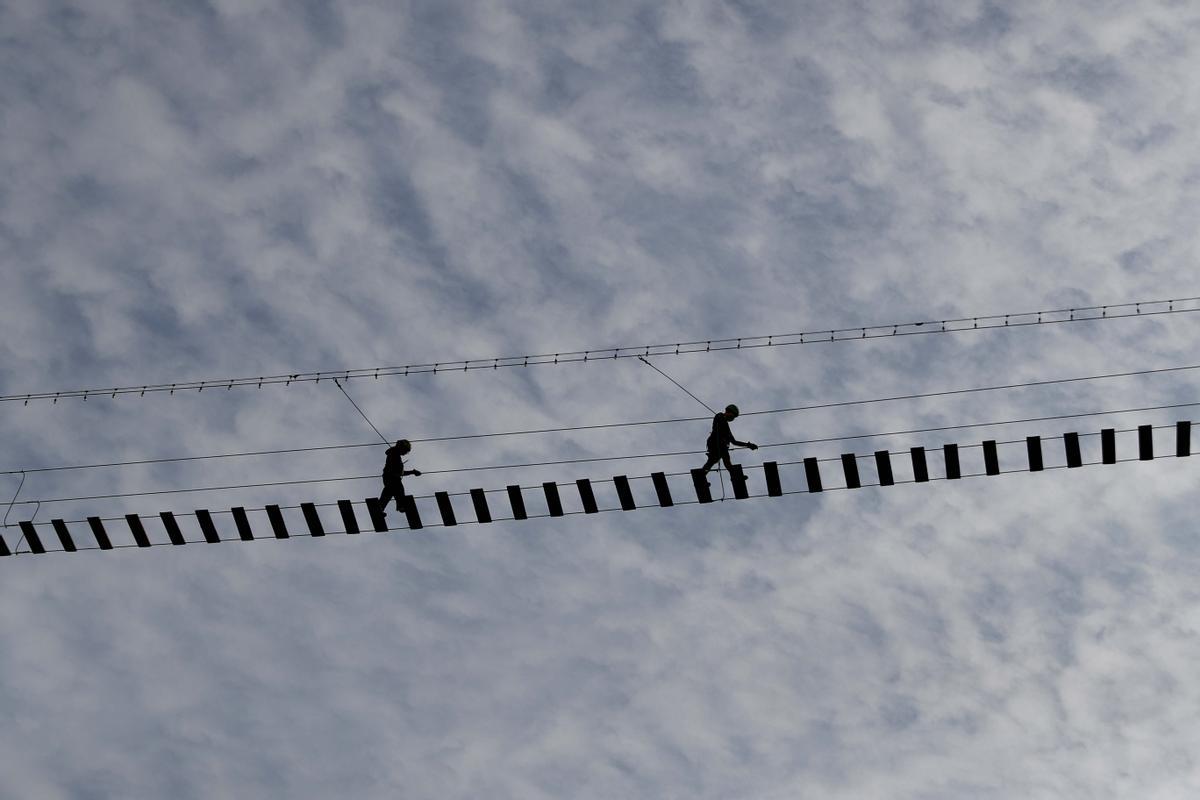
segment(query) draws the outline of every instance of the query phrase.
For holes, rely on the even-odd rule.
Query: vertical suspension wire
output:
[[[7,529],[11,527],[7,521],[10,514],[18,498],[26,478],[26,473],[22,469],[18,487],[7,509],[3,519],[3,527]],[[18,551],[24,539],[24,531],[13,550],[14,554]],[[40,508],[40,500],[35,510],[35,518],[37,512]]]

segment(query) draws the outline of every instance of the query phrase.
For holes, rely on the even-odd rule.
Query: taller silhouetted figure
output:
[[[725,412],[719,412],[714,416],[712,430],[707,441],[707,454],[708,458],[701,470],[708,472],[719,460],[723,462],[726,468],[732,470],[733,465],[730,459],[729,448],[731,444],[746,447],[752,450],[757,450],[758,446],[751,442],[744,442],[734,439],[729,424],[740,414],[737,405],[731,404],[726,407]]]
[[[406,497],[402,481],[403,477],[408,475],[421,476],[420,470],[404,470],[403,457],[411,452],[411,443],[407,440],[403,439],[397,441],[395,445],[386,451],[386,460],[382,475],[383,489],[379,498],[381,507],[385,509],[389,501],[395,498],[396,507],[398,511],[405,511],[403,503]]]

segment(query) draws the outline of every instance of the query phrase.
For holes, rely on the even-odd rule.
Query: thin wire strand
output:
[[[337,379],[334,379],[334,383],[356,410],[359,414],[376,433],[385,444],[390,444],[389,440],[385,437],[367,416],[349,394]]]
[[[26,478],[25,472],[21,471],[20,481],[12,499],[9,504],[3,519],[3,528],[9,528],[10,526],[7,521],[8,517],[11,512],[13,507],[16,503]]]
[[[741,416],[748,416],[790,413],[901,401],[1082,382],[1198,370],[1200,364],[1142,370],[980,387],[976,387],[857,400],[831,402],[756,411],[741,412]],[[86,464],[16,469],[0,471],[2,475],[131,466],[231,458],[278,455],[380,446],[375,441],[343,444],[262,450]],[[413,443],[431,443],[514,436],[534,435],[708,421],[708,417],[686,417],[664,419],[491,432],[416,438],[408,440]],[[1177,406],[1160,406],[1151,408],[1169,408]]]
[[[959,451],[982,449],[983,443],[956,444]],[[996,440],[997,447],[1026,443],[1026,439]],[[631,483],[652,480],[652,474],[626,476]],[[690,476],[690,470],[663,472],[666,478]],[[543,484],[517,485],[521,491],[536,491],[543,489]],[[800,465],[804,463],[803,459],[776,462],[778,467]],[[841,463],[841,456],[817,458],[819,463]],[[339,501],[313,502],[316,508],[336,507]],[[415,500],[436,500],[436,494],[408,495]],[[1043,443],[1061,440],[1064,435],[1048,435],[1039,437]],[[485,494],[507,494],[508,488],[483,489]],[[450,497],[470,497],[471,491],[445,492]],[[102,522],[121,522],[127,518],[123,515],[116,517],[101,517]],[[195,517],[195,512],[173,511],[173,517]],[[888,450],[889,457],[909,455],[909,451],[899,450]],[[242,508],[246,513],[262,513],[266,511],[265,507]],[[1152,426],[1154,430],[1175,429],[1177,423]],[[1101,431],[1078,433],[1081,438],[1102,436]],[[1116,434],[1135,433],[1136,428],[1114,428]],[[141,519],[155,519],[159,512],[136,514]],[[209,513],[215,515],[232,513],[231,509],[210,509]],[[742,466],[745,471],[763,471],[764,467],[760,465]],[[278,506],[282,510],[297,510],[303,507],[299,504]],[[87,518],[63,521],[67,524],[87,523]],[[35,523],[43,527],[52,525],[52,522]],[[607,479],[590,479],[601,483]],[[555,485],[566,486],[572,484],[566,483]]]
[[[377,474],[261,482],[235,485],[191,487],[56,498],[41,498],[37,500],[21,501],[18,505],[59,503],[206,492],[221,492],[273,487],[363,481],[379,481]],[[965,424],[898,431],[849,435],[798,441],[763,444],[760,448],[782,447],[850,440],[987,427],[993,427],[1130,412],[1200,406],[1199,402],[1135,409],[1107,411]],[[702,451],[677,451],[671,452],[637,454],[514,464],[493,465],[422,471],[429,475],[541,466],[551,466],[635,459],[646,459],[695,455]],[[433,495],[418,495],[418,499]],[[668,473],[674,475],[687,473]]]
[[[10,526],[7,520],[13,508],[16,503],[26,478],[26,474],[22,472],[20,481],[16,491],[7,509],[3,519],[3,528],[7,530]],[[25,533],[23,529],[15,547],[13,548],[14,552],[18,552],[25,538]],[[37,510],[40,510],[40,502],[33,516],[36,518]]]
[[[703,406],[711,413],[716,414],[716,411],[701,400],[689,390],[669,375],[645,358],[639,356],[638,360],[650,367]]]
[[[632,346],[604,347],[581,350],[391,366],[325,370],[312,372],[181,381],[162,383],[54,391],[43,391],[0,395],[0,402],[48,400],[56,403],[59,399],[130,395],[144,396],[148,393],[200,392],[207,388],[261,387],[265,385],[289,385],[339,378],[343,380],[424,374],[452,374],[489,369],[610,360],[643,356],[682,355],[916,335],[924,335],[1022,327],[1199,312],[1200,306],[1183,307],[1200,301],[1200,296],[1046,310],[815,330],[803,332]]]

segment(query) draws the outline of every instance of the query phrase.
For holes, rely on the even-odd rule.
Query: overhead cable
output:
[[[798,406],[742,412],[740,416],[766,415],[799,412],[901,401],[1101,380],[1199,370],[1199,364],[1065,378],[1040,380],[980,387],[974,387],[846,401],[836,401]],[[247,457],[266,456],[382,446],[378,441],[235,452],[44,467],[30,467],[0,471],[0,475],[78,470]],[[410,443],[430,443],[595,430],[708,421],[708,417],[684,417],[662,419],[582,425],[410,438]],[[1151,407],[1168,408],[1172,406]]]
[[[546,465],[569,463],[581,463],[627,459],[651,458],[656,456],[695,455],[703,451],[694,451],[685,453],[648,454],[590,459],[580,459],[561,462],[545,462]],[[664,471],[665,478],[677,477],[690,475],[691,470]],[[995,441],[995,445],[1002,446],[1019,444],[1027,440],[1018,438]],[[816,462],[825,463],[842,462],[842,456],[816,457]],[[449,497],[466,497],[471,495],[471,490],[443,492]],[[777,461],[778,466],[792,466],[804,463],[804,459]],[[652,479],[652,474],[627,476],[629,481],[642,481]],[[961,451],[978,449],[983,446],[979,443],[957,445]],[[436,498],[436,494],[408,495],[415,500],[431,500]],[[339,502],[313,502],[316,508],[324,508],[337,506]],[[1136,432],[1139,428],[1114,428],[1114,433],[1124,434]],[[508,492],[507,487],[502,489],[484,489],[484,494],[499,494]],[[266,507],[242,507],[246,513],[266,511]],[[1044,442],[1064,439],[1062,435],[1038,437]],[[535,490],[542,487],[542,483],[538,485],[519,485],[520,490]],[[1077,434],[1081,438],[1100,436],[1101,432],[1085,432]],[[1176,425],[1150,425],[1154,430],[1174,429]],[[279,510],[292,510],[301,509],[302,505],[281,505]],[[859,436],[848,436],[845,440],[875,436],[884,436],[890,434],[867,434]],[[180,517],[194,516],[194,512],[174,511],[174,515]],[[127,516],[98,518],[105,522],[122,520]],[[752,471],[761,470],[761,466],[743,465],[744,469]],[[211,510],[210,514],[230,514],[230,510]],[[86,519],[65,520],[68,524],[85,523]],[[244,487],[231,488],[258,488],[267,484],[249,484]],[[134,514],[148,520],[154,516],[150,514]],[[959,426],[962,428],[983,427],[989,424]],[[90,499],[110,499],[104,496],[95,498],[68,498],[77,500]],[[905,451],[889,451],[889,455],[902,455]],[[897,433],[920,433],[924,430],[911,430]],[[40,528],[52,524],[51,522],[36,523]],[[359,479],[351,477],[344,479],[329,479],[330,481],[351,480]],[[378,477],[368,476],[360,480],[374,479],[378,481]],[[306,483],[322,483],[324,480],[306,481]],[[943,431],[948,428],[936,428],[929,431]],[[1047,417],[1048,420],[1060,419],[1064,417]],[[1196,407],[1200,403],[1188,404]],[[832,440],[811,440],[815,442]],[[494,467],[483,467],[479,469],[489,469]],[[777,444],[761,446],[781,446]],[[1003,425],[1007,423],[991,423]]]
[[[181,380],[168,383],[150,383],[53,391],[41,391],[0,395],[0,402],[41,400],[82,399],[181,392],[314,383],[337,378],[344,382],[355,379],[424,374],[451,374],[482,370],[645,357],[720,352],[905,336],[962,332],[1186,313],[1200,311],[1200,296],[1023,312],[962,317],[762,335],[629,346],[607,346],[581,350],[400,365],[336,369],[268,375]]]
[[[830,437],[761,444],[758,448],[763,449],[884,437],[1013,425],[1115,414],[1200,406],[1198,402],[1047,416],[871,433],[842,435]],[[95,495],[49,498],[16,502],[15,505],[45,504],[206,492],[221,492],[273,487],[380,480],[379,474],[369,474],[211,486],[195,486],[155,490],[144,490]],[[423,475],[446,474],[619,461],[694,456],[705,451],[692,450],[567,459],[548,461],[475,466],[422,471]]]

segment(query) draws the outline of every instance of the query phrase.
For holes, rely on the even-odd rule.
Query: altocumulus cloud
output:
[[[727,336],[1197,294],[1194,284],[1198,35],[1200,12],[1174,3],[606,3],[58,2],[0,4],[0,393],[295,371]],[[1195,472],[1188,460],[1142,464],[491,527],[4,560],[0,594],[0,794],[15,797],[1178,797],[1197,790],[1197,547],[1188,525]],[[737,401],[744,410],[1190,363],[1195,321],[1187,316],[678,358],[662,366],[713,406]],[[5,468],[369,440],[374,436],[333,385],[7,405],[0,412]],[[631,361],[352,383],[354,398],[390,438],[703,414],[660,376]],[[740,437],[778,441],[1196,400],[1196,380],[1187,374],[737,420]],[[379,448],[290,457],[29,475],[22,499],[378,472]],[[419,469],[702,448],[704,424],[417,446]],[[366,496],[367,482],[45,506],[38,519]],[[420,478],[421,492],[612,474],[592,465]],[[940,446],[951,434],[814,445],[790,456]],[[1059,434],[1070,422],[963,432],[961,441]],[[1166,412],[1085,420],[1080,430],[1175,420]],[[1020,466],[1020,447],[1002,450],[1006,467]]]

